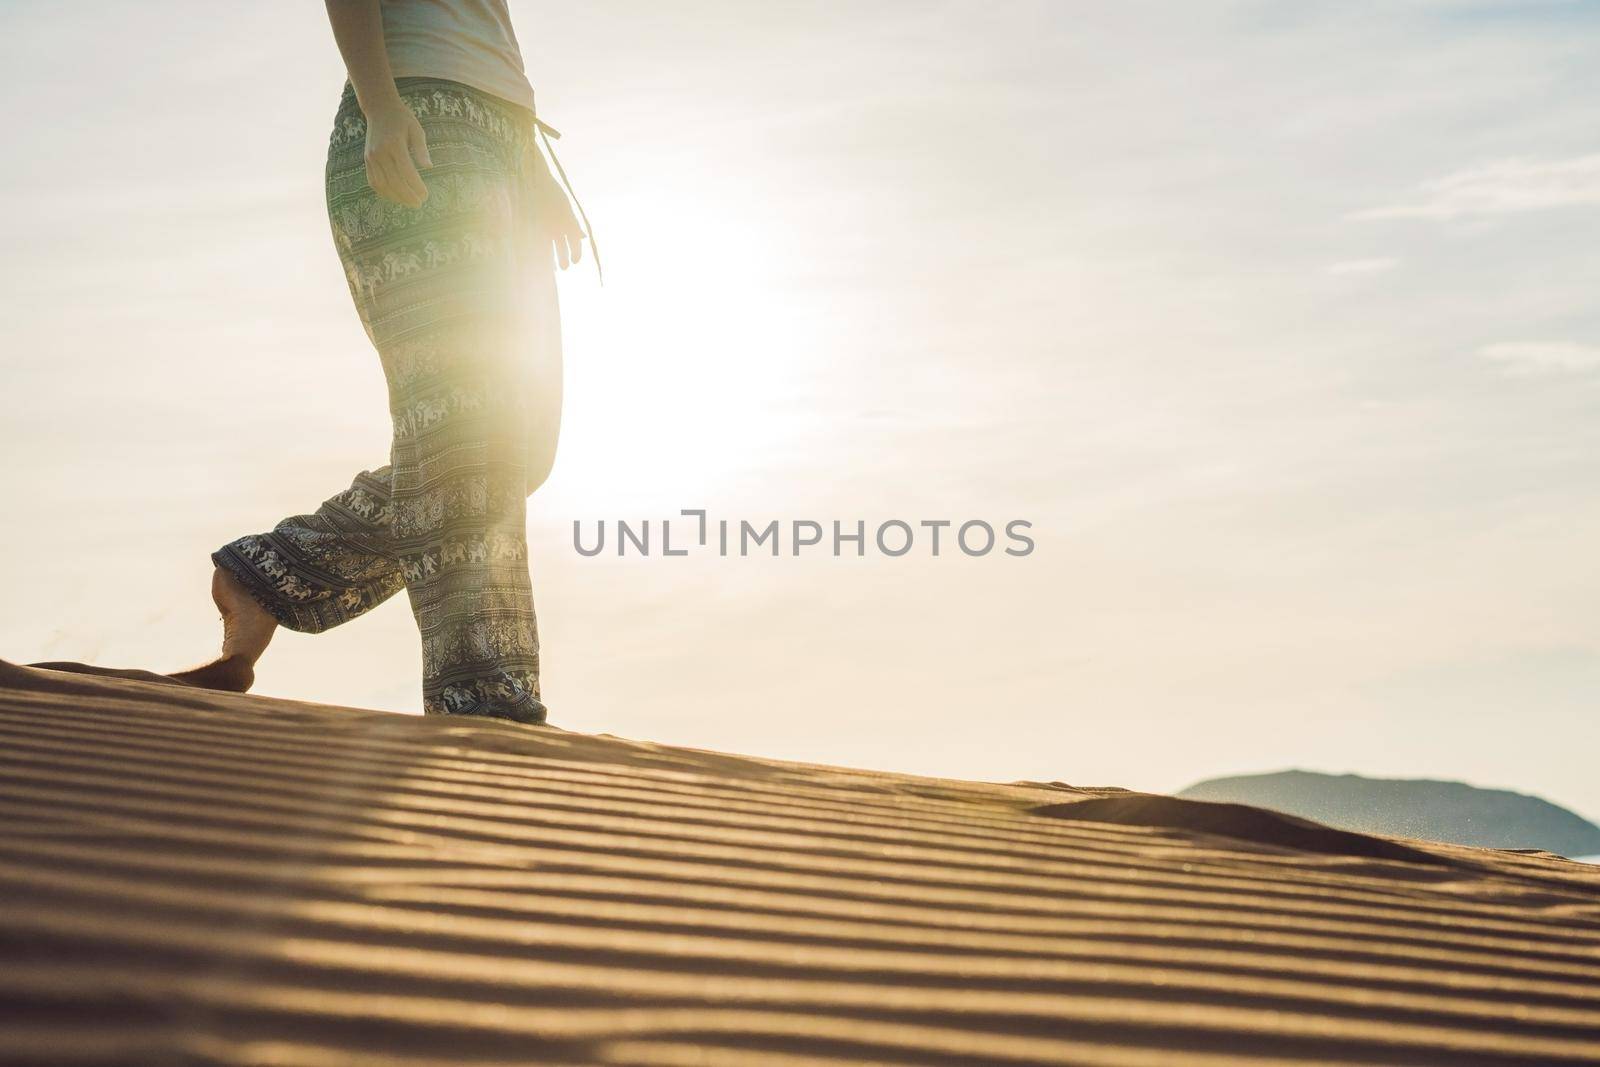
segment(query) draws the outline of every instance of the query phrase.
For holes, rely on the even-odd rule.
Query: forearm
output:
[[[325,5],[336,42],[363,113],[367,115],[401,105],[385,46],[379,0],[325,0]]]

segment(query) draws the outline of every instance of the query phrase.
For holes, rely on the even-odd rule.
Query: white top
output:
[[[506,0],[382,0],[381,7],[386,50],[394,76],[426,76],[460,82],[527,108],[534,108],[534,92],[524,70],[521,53],[511,22]]]

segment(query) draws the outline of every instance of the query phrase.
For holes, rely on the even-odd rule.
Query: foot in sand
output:
[[[256,602],[235,577],[218,567],[213,574],[212,595],[223,622],[222,656],[202,666],[173,674],[172,678],[198,687],[243,692],[248,691],[254,682],[254,666],[267,647],[278,624],[275,618]]]

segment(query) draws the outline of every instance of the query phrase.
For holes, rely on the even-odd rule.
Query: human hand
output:
[[[416,117],[402,101],[397,100],[366,115],[367,132],[364,158],[369,185],[381,197],[414,209],[420,207],[429,195],[417,168],[432,167],[423,129]]]
[[[534,212],[541,242],[549,240],[561,270],[581,261],[583,252],[582,244],[585,234],[574,213],[566,192],[551,172],[542,152],[535,147],[530,151],[535,160],[533,167]]]

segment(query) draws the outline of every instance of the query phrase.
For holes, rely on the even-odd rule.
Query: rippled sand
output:
[[[411,717],[23,668],[0,661],[0,1058],[8,1063],[433,1064],[832,1064],[1600,1063],[1600,870],[1552,857],[1362,837],[1253,809],[1051,784],[985,784],[772,761],[493,722]]]

